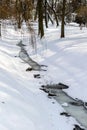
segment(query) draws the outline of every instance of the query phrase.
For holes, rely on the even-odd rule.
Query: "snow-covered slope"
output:
[[[66,38],[62,39],[59,38],[60,35],[59,32],[60,29],[52,30],[51,28],[52,33],[49,34],[50,29],[49,28],[47,32],[48,36],[48,49],[49,47],[52,54],[53,52],[53,55],[47,59],[49,62],[49,68],[51,73],[48,75],[51,75],[51,79],[55,79],[52,81],[61,82],[62,82],[70,86],[70,88],[66,90],[68,93],[70,95],[75,98],[77,98],[81,99],[85,101],[87,101],[87,66],[87,32],[87,28],[83,28],[81,31],[79,27],[75,27],[69,26],[67,24],[66,29]]]
[[[38,46],[38,42],[37,44],[37,54],[35,55],[34,56],[32,52],[31,54],[32,59],[33,58],[41,64],[45,64],[49,66],[47,72],[27,72],[25,71],[28,66],[27,64],[22,63],[21,59],[18,57],[14,57],[19,55],[18,54],[21,49],[15,44],[17,44],[20,38],[18,38],[18,34],[14,31],[10,30],[6,33],[4,34],[3,32],[3,38],[0,39],[0,130],[29,130],[27,129],[34,130],[72,130],[76,121],[71,117],[68,118],[60,116],[60,112],[64,111],[62,107],[55,101],[52,99],[47,98],[47,94],[46,94],[39,89],[42,84],[58,82],[62,82],[70,86],[70,87],[67,91],[71,96],[80,98],[84,100],[87,100],[87,94],[86,96],[87,89],[86,85],[87,85],[86,81],[87,77],[87,60],[86,62],[87,54],[87,47],[86,43],[87,39],[86,34],[87,36],[87,29],[79,30],[79,27],[73,27],[67,26],[66,29],[66,33],[67,35],[65,39],[60,39],[60,26],[59,28],[51,27],[52,28],[46,30],[46,34],[45,39],[44,38]],[[41,79],[34,79],[33,74],[37,74],[40,73],[41,75]],[[27,39],[23,39],[24,42]],[[43,43],[43,45],[40,44]],[[17,35],[17,40],[16,38]],[[27,46],[27,41],[26,44]]]

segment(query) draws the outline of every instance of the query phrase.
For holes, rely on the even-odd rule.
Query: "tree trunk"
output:
[[[0,24],[0,38],[1,36],[1,22]]]
[[[47,7],[47,1],[45,0],[45,23],[47,29],[48,27],[48,20]]]
[[[62,12],[62,16],[61,29],[61,38],[64,38],[65,36],[65,31],[64,27],[65,23],[64,18],[65,20],[65,10],[66,0],[63,0],[63,5]]]
[[[43,0],[38,0],[38,33],[42,39],[43,35],[44,37],[44,32],[43,19]]]
[[[48,2],[47,3],[48,7],[53,11],[56,22],[57,26],[59,26],[59,24],[56,12],[53,8],[53,7],[50,6]]]

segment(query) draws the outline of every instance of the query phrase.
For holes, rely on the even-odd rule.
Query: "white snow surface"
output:
[[[71,130],[74,128],[74,124],[77,123],[75,119],[71,117],[65,117],[60,115],[60,112],[63,112],[64,110],[54,99],[50,99],[48,98],[46,93],[45,93],[38,88],[40,88],[42,84],[54,83],[58,83],[61,82],[67,85],[69,85],[69,89],[66,90],[67,93],[74,98],[78,98],[87,101],[87,28],[83,28],[82,30],[77,26],[69,26],[67,25],[65,29],[66,31],[66,38],[60,39],[60,27],[56,28],[55,26],[51,26],[49,29],[45,29],[46,33],[44,38],[40,41],[41,40],[37,40],[37,51],[34,52],[33,49],[30,52],[31,57],[40,64],[43,64],[48,65],[47,72],[34,72],[36,71],[27,72],[28,65],[22,62],[20,58],[14,56],[18,56],[20,49],[20,48],[16,45],[21,38],[22,38],[23,42],[27,45],[27,50],[30,50],[29,46],[29,40],[25,40],[29,38],[27,34],[25,34],[20,37],[20,36],[17,32],[12,29],[11,28],[6,31],[2,32],[3,36],[0,39],[0,130]],[[40,73],[41,77],[41,79],[35,79],[33,75]]]

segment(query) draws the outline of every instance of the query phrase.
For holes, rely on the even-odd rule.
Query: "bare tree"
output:
[[[31,17],[32,3],[32,1],[30,0],[26,0],[22,1],[20,0],[16,0],[15,5],[14,11],[15,9],[14,13],[15,12],[14,16],[18,24],[18,28],[21,28],[21,25],[24,19],[25,22],[28,22]]]
[[[65,16],[65,12],[66,0],[63,0],[63,1],[62,14],[62,15],[61,28],[61,38],[64,38],[65,36],[65,31],[64,33],[65,29],[64,31],[65,20],[64,22]]]
[[[38,6],[38,33],[42,39],[43,35],[44,37],[44,31],[43,18],[43,0],[38,0],[37,4]]]
[[[44,0],[44,8],[45,12],[44,10],[45,14],[45,23],[47,29],[48,27],[48,20],[47,7],[47,2],[48,1]]]

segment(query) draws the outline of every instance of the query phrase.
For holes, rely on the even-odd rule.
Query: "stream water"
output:
[[[55,89],[52,90],[51,88],[51,93],[53,93],[57,95],[58,96],[54,96],[54,98],[57,102],[61,104],[62,106],[66,111],[68,113],[72,116],[84,127],[85,127],[85,130],[87,129],[87,111],[84,107],[83,105],[75,105],[70,103],[77,101],[76,100],[67,95],[64,91],[60,90],[56,89],[58,90],[53,90]]]

